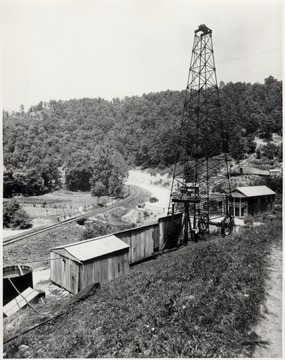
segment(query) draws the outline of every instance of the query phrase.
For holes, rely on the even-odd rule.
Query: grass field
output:
[[[105,205],[109,202],[113,202],[112,198],[105,196],[99,197],[93,196],[88,192],[74,192],[61,189],[50,193],[38,196],[24,197],[16,197],[17,200],[32,217],[41,216],[57,215],[58,214],[71,213],[75,211],[89,210],[93,208],[98,206],[98,202]],[[125,186],[124,191],[125,196],[129,193],[128,186]]]
[[[14,317],[4,319],[4,340],[45,319],[52,317],[57,312],[63,312],[63,315],[31,331],[4,345],[5,358],[25,357],[39,358],[130,357],[252,357],[255,346],[263,341],[252,330],[260,315],[260,306],[265,297],[265,283],[268,276],[268,262],[272,244],[282,241],[281,224],[273,222],[259,227],[248,229],[226,238],[215,238],[211,240],[194,243],[175,252],[164,254],[155,260],[133,267],[129,274],[101,287],[92,295],[84,300],[71,303],[64,301],[36,306],[44,315],[40,316],[29,309],[23,310],[18,318]]]
[[[35,217],[53,216],[66,214],[68,212],[62,208],[47,208],[49,207],[42,208],[36,207],[26,206],[22,208],[30,215],[28,216]]]

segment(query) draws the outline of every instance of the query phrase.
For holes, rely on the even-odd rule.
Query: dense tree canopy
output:
[[[179,131],[183,108],[184,91],[167,91],[146,94],[109,101],[100,98],[94,99],[85,98],[77,100],[40,102],[25,112],[23,106],[20,112],[10,114],[4,110],[3,135],[5,174],[4,175],[4,197],[10,197],[14,191],[28,195],[45,193],[60,185],[62,174],[58,169],[64,169],[67,187],[72,190],[91,190],[93,194],[119,194],[121,185],[126,175],[126,166],[140,166],[144,168],[164,168],[172,166],[176,160],[179,137]],[[220,94],[225,133],[228,140],[227,146],[233,158],[238,160],[255,151],[254,137],[258,136],[269,141],[274,133],[282,134],[282,82],[270,76],[262,84],[234,83],[220,84]],[[222,138],[215,136],[215,140],[219,149]],[[191,147],[191,134],[189,134],[189,147]]]

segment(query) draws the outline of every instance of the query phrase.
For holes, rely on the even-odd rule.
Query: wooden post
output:
[[[24,274],[20,265],[18,265],[18,268],[21,276],[24,275]]]
[[[184,226],[184,244],[187,245],[188,243],[188,232],[189,216],[189,203],[185,202],[185,209]],[[191,227],[190,225],[190,229],[191,231]]]

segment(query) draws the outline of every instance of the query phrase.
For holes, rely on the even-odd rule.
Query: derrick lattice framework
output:
[[[189,72],[185,97],[181,124],[177,159],[174,170],[168,214],[184,211],[185,216],[184,220],[186,229],[184,237],[187,237],[187,232],[192,234],[209,230],[209,224],[222,216],[227,215],[229,210],[228,197],[230,190],[230,186],[227,155],[227,138],[222,119],[219,91],[217,81],[212,38],[212,30],[201,24],[195,32]]]

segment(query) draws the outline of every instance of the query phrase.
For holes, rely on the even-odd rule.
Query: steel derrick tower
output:
[[[173,215],[178,212],[184,212],[184,243],[188,243],[188,237],[195,241],[200,235],[208,234],[212,226],[220,227],[222,236],[232,232],[233,222],[233,216],[229,214],[229,207],[230,183],[227,152],[227,138],[222,119],[220,100],[217,80],[212,38],[212,30],[201,24],[194,33],[194,41],[186,90],[180,130],[177,159],[174,169],[168,213]]]

